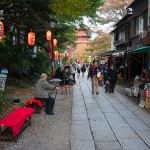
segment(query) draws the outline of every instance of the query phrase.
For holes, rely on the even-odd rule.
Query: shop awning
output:
[[[147,52],[150,52],[150,46],[146,46],[144,47],[138,48],[134,50],[130,51],[128,51],[128,54],[135,54]]]
[[[117,51],[115,50],[110,50],[112,51],[108,51],[100,53],[101,57],[105,57],[110,56],[115,52]]]
[[[124,52],[115,52],[117,53],[113,53],[112,56],[115,57],[123,57],[124,56]]]

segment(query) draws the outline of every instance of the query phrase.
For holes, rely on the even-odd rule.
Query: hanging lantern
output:
[[[35,34],[33,32],[29,32],[31,33],[28,33],[28,44],[30,45],[34,45],[35,43]]]
[[[0,21],[0,39],[1,41],[4,37],[4,26],[3,22]]]
[[[53,39],[53,45],[54,47],[57,46],[57,39]]]
[[[52,40],[51,39],[52,34],[51,31],[47,31],[46,34],[46,40],[48,41]]]
[[[54,51],[55,60],[59,60],[58,59],[59,54],[58,51]]]
[[[67,57],[70,57],[70,51],[67,52]]]

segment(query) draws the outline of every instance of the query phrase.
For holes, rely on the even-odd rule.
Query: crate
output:
[[[150,98],[145,98],[146,104],[145,103],[145,108],[150,108]]]

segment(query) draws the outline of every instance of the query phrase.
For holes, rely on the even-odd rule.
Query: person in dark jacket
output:
[[[108,79],[110,83],[111,88],[111,92],[114,93],[114,91],[117,79],[117,74],[116,69],[115,69],[113,64],[112,63],[108,72]]]
[[[86,72],[86,68],[84,64],[83,64],[82,68],[81,66],[82,77],[84,77],[84,73]]]
[[[55,72],[55,78],[61,79],[62,81],[62,71],[60,67],[59,66]]]
[[[108,74],[108,63],[104,63],[106,64],[102,66],[103,78],[104,86],[106,83],[106,82]]]

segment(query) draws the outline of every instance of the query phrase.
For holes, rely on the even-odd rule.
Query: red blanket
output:
[[[31,108],[18,108],[12,112],[8,115],[2,120],[0,122],[0,126],[8,127],[12,128],[13,135],[16,136],[19,134],[21,128],[24,124],[25,120],[30,117],[35,110]]]
[[[42,102],[40,100],[36,100],[33,96],[33,98],[29,99],[25,104],[26,107],[32,104],[35,104],[41,107],[42,106]]]

